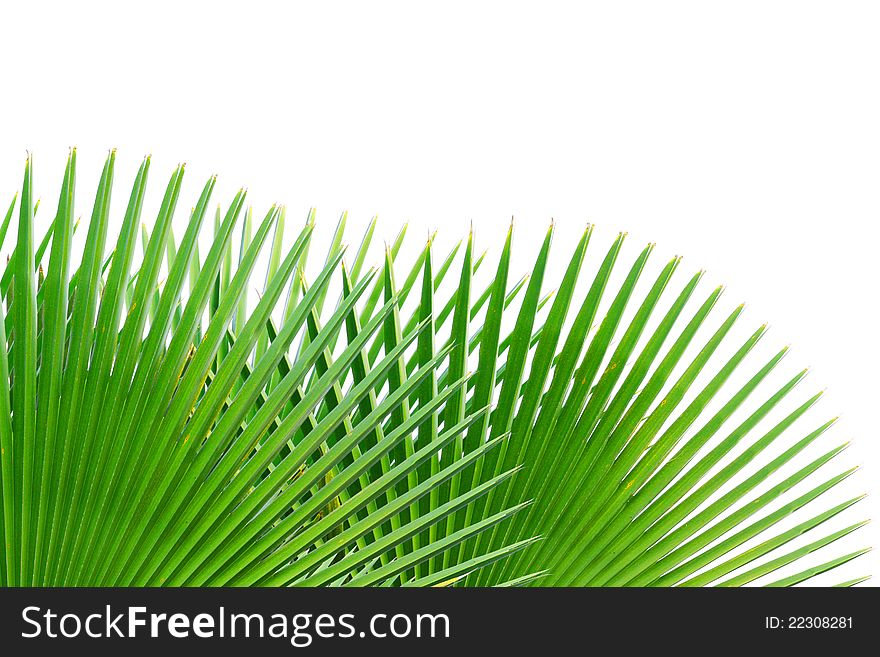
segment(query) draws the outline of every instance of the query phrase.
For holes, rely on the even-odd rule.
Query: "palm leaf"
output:
[[[482,585],[790,586],[804,584],[861,556],[865,550],[831,552],[865,523],[851,514],[862,497],[839,499],[839,486],[855,469],[837,465],[846,446],[827,442],[835,421],[811,420],[819,395],[795,398],[805,372],[790,373],[774,388],[787,348],[750,366],[767,331],[763,325],[736,339],[743,306],[724,310],[721,287],[701,294],[702,271],[677,284],[680,257],[651,272],[652,244],[623,265],[626,234],[618,235],[590,276],[591,226],[568,253],[556,254],[551,225],[527,276],[513,277],[514,226],[498,244],[498,259],[477,251],[475,233],[437,257],[435,233],[415,252],[404,247],[406,227],[387,245],[379,269],[368,269],[379,224],[374,216],[352,254],[344,247],[350,219],[344,212],[318,261],[308,259],[316,225],[314,210],[287,245],[284,208],[272,206],[258,222],[240,190],[206,229],[216,179],[208,179],[175,240],[176,209],[183,186],[184,167],[173,170],[155,218],[145,217],[150,160],[141,163],[119,222],[111,215],[115,152],[105,161],[81,251],[74,249],[76,152],[69,153],[55,215],[43,237],[34,243],[34,166],[28,157],[23,184],[0,223],[0,246],[17,215],[16,238],[0,282],[0,484],[3,542],[0,577],[5,585],[216,585],[443,586]],[[557,289],[547,291],[558,256],[566,263]]]

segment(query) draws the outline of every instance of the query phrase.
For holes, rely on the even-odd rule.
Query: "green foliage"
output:
[[[714,289],[693,310],[701,273],[670,293],[679,258],[665,264],[642,299],[635,293],[649,266],[649,245],[614,284],[624,234],[614,241],[590,279],[582,272],[593,229],[574,245],[558,289],[545,293],[553,230],[548,231],[528,277],[512,281],[512,225],[492,263],[474,252],[474,235],[437,260],[432,236],[407,268],[403,229],[376,270],[365,269],[376,226],[372,220],[356,251],[346,251],[344,214],[316,271],[307,267],[315,224],[313,211],[286,247],[284,207],[254,217],[240,190],[226,209],[211,210],[215,179],[207,181],[178,241],[171,232],[185,170],[173,171],[156,218],[142,219],[150,162],[145,158],[134,181],[121,222],[110,220],[115,153],[105,162],[78,263],[74,253],[76,153],[70,153],[53,222],[39,242],[34,239],[33,166],[28,158],[22,187],[0,225],[2,245],[18,205],[17,235],[0,286],[6,304],[0,327],[0,427],[3,548],[0,581],[7,585],[743,585],[766,576],[772,585],[796,585],[857,557],[860,551],[811,566],[808,555],[861,527],[859,522],[830,532],[823,525],[859,500],[819,501],[853,471],[822,474],[845,446],[830,446],[805,466],[794,460],[833,424],[829,421],[792,443],[790,427],[810,410],[819,395],[798,404],[768,430],[761,421],[787,407],[803,372],[776,391],[758,393],[786,351],[757,366],[739,389],[726,391],[729,378],[749,368],[748,357],[766,330],[762,325],[741,344],[729,344],[741,305],[708,330],[722,291]],[[776,526],[806,506],[809,518],[791,527]],[[775,571],[803,559],[799,574],[773,578]],[[809,531],[809,543],[788,546]],[[791,494],[804,481],[808,492]]]

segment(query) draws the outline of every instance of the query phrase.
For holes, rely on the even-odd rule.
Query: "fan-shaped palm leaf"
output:
[[[636,295],[653,247],[642,250],[619,285],[612,283],[625,236],[616,239],[590,280],[581,275],[592,229],[576,244],[558,289],[545,294],[553,228],[548,231],[529,276],[511,283],[512,226],[492,267],[474,253],[474,235],[435,262],[433,236],[405,269],[404,229],[387,249],[380,270],[365,270],[377,224],[371,221],[356,252],[344,249],[347,215],[341,217],[319,268],[308,267],[315,212],[285,247],[286,210],[275,206],[257,221],[239,191],[226,210],[216,209],[210,246],[202,258],[198,247],[216,183],[206,183],[178,242],[171,231],[185,170],[174,170],[155,220],[142,219],[150,161],[141,163],[117,232],[110,230],[115,153],[104,165],[79,263],[73,254],[76,154],[70,154],[52,227],[35,247],[32,163],[26,164],[23,188],[0,223],[1,244],[18,205],[19,230],[1,285],[7,311],[0,325],[0,443],[2,454],[3,583],[30,585],[686,585],[799,584],[855,558],[860,551],[810,565],[808,556],[861,526],[862,522],[827,531],[824,524],[859,500],[817,501],[852,472],[822,473],[845,446],[826,447],[807,465],[790,466],[832,426],[828,421],[794,443],[788,437],[819,396],[795,405],[768,430],[761,421],[785,408],[803,372],[775,391],[759,393],[786,350],[759,364],[740,388],[725,392],[729,378],[744,370],[766,327],[759,328],[722,359],[743,307],[736,307],[706,336],[722,291],[715,288],[693,309],[701,275],[692,276],[677,293],[670,292],[680,259],[665,264],[642,299]],[[807,518],[789,528],[777,525],[806,506]],[[773,575],[803,559],[797,574]],[[248,292],[264,270],[258,298]],[[789,544],[808,532],[807,544]]]

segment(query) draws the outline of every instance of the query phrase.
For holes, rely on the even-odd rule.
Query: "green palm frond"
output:
[[[182,188],[183,166],[172,172],[156,217],[142,216],[151,160],[142,161],[121,218],[110,217],[116,153],[105,161],[80,255],[74,250],[76,154],[71,151],[50,230],[34,240],[33,164],[28,158],[23,185],[0,223],[2,245],[18,207],[18,228],[0,284],[6,307],[0,326],[0,427],[3,552],[0,574],[5,585],[506,585],[796,585],[859,557],[863,550],[829,558],[812,555],[862,527],[863,522],[828,523],[861,499],[829,499],[853,470],[834,466],[845,445],[823,445],[832,420],[799,434],[820,395],[794,401],[803,371],[766,390],[787,350],[750,366],[765,325],[740,342],[734,336],[742,305],[716,320],[722,289],[699,294],[700,272],[677,288],[678,257],[665,264],[639,293],[649,273],[650,244],[628,265],[620,265],[625,235],[618,236],[590,276],[584,272],[592,228],[574,245],[558,287],[547,293],[554,227],[547,232],[528,276],[517,279],[512,270],[513,225],[495,261],[475,250],[474,235],[439,255],[434,237],[408,256],[403,227],[375,270],[367,268],[378,222],[371,220],[356,249],[346,249],[347,214],[342,214],[325,253],[310,256],[316,223],[313,210],[289,243],[285,208],[254,216],[240,190],[226,208],[213,205],[214,178],[206,183],[177,238],[172,229]]]

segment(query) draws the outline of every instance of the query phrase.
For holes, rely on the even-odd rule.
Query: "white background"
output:
[[[106,148],[119,147],[116,206],[121,207],[141,155],[153,153],[152,195],[157,195],[176,161],[189,163],[183,207],[191,204],[208,173],[221,174],[217,199],[246,184],[258,215],[274,200],[287,204],[291,216],[304,218],[309,207],[317,206],[319,225],[327,233],[345,208],[357,230],[376,212],[382,238],[390,239],[405,220],[416,243],[433,227],[449,245],[474,223],[479,248],[497,247],[512,215],[516,218],[515,271],[525,273],[551,217],[557,222],[556,249],[562,254],[589,221],[597,225],[590,271],[618,230],[629,230],[628,255],[648,241],[658,242],[653,268],[676,252],[685,256],[677,286],[689,273],[705,266],[709,283],[726,282],[725,311],[746,300],[745,329],[769,320],[768,350],[793,343],[788,372],[810,365],[809,391],[829,387],[820,419],[840,413],[835,441],[854,440],[845,459],[864,468],[845,484],[849,493],[877,492],[880,462],[876,424],[878,384],[878,225],[880,206],[880,4],[869,2],[457,3],[295,3],[154,2],[5,3],[0,14],[0,204],[18,188],[26,149],[35,154],[38,192],[53,207],[68,146],[78,146],[81,210],[86,215]],[[831,579],[880,571],[871,554]],[[880,544],[871,525],[847,545]],[[856,520],[877,511],[876,497],[861,504]],[[557,280],[564,264],[560,256],[551,273]]]

